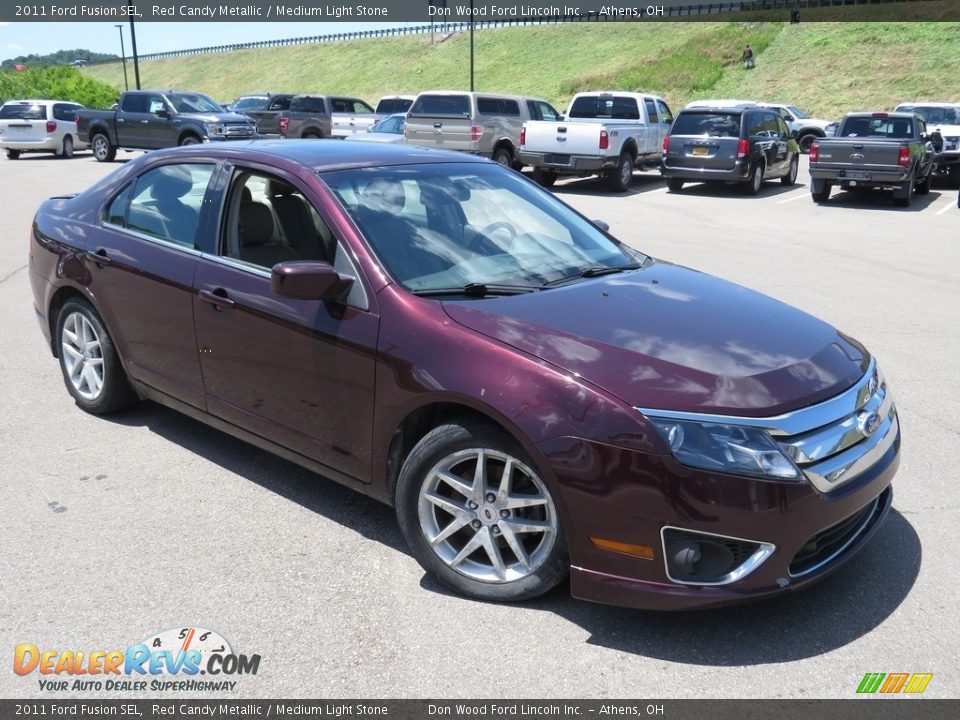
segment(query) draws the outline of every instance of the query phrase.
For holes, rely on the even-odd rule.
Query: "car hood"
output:
[[[862,377],[869,363],[869,355],[861,345],[820,320],[776,300],[724,280],[659,261],[642,270],[593,279],[530,294],[443,303],[446,313],[457,323],[533,355],[608,391],[634,406],[680,411],[765,417],[775,415],[819,402],[846,390]]]
[[[237,113],[225,113],[180,113],[178,117],[199,121],[205,123],[245,123],[254,124],[255,120],[245,115]]]
[[[960,135],[960,126],[956,125],[938,124],[928,124],[927,127],[928,132],[940,132],[944,137],[951,136],[956,136]]]

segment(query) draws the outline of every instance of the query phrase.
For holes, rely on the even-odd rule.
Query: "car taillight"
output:
[[[289,126],[290,119],[287,117],[281,117],[279,120],[279,127],[282,132],[286,132],[288,130]]]
[[[910,162],[910,151],[908,147],[900,147],[899,151],[898,162],[899,166],[907,167]]]
[[[609,148],[609,134],[605,129],[600,131],[599,145],[599,149],[603,150]]]
[[[74,116],[74,123],[78,125],[79,126],[81,119],[79,114],[78,114]]]
[[[662,145],[662,151],[663,155],[668,154],[670,145],[670,136],[668,135],[663,138]]]
[[[525,141],[526,131],[525,127],[521,129],[521,130],[519,138],[519,143],[521,146],[525,145]]]
[[[475,125],[470,127],[471,137],[471,141],[474,142],[478,141],[482,137],[484,130],[483,126]]]
[[[739,140],[737,151],[737,158],[740,159],[747,157],[749,153],[749,140],[744,138]]]
[[[50,120],[46,122],[46,130],[47,134],[55,132],[57,128],[57,122]]]
[[[819,144],[815,142],[811,146],[809,150],[809,162],[817,162],[819,155]]]

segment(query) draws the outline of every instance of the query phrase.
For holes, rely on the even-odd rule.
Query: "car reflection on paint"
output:
[[[896,410],[876,361],[861,344],[799,310],[725,281],[649,257],[623,244],[521,175],[479,158],[411,147],[299,141],[263,141],[160,151],[137,158],[77,196],[46,200],[37,213],[30,244],[31,280],[37,317],[76,404],[94,414],[110,413],[144,399],[159,402],[395,506],[404,536],[423,568],[467,597],[517,601],[544,593],[569,575],[574,597],[651,609],[698,607],[758,598],[805,586],[836,568],[866,544],[889,510],[900,437]]]

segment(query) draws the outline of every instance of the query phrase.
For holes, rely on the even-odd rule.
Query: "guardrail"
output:
[[[359,40],[365,39],[430,34],[446,34],[467,31],[471,24],[465,21],[459,21],[339,33],[239,43],[146,54],[139,54],[139,60],[160,59],[252,49]],[[669,18],[694,17],[704,15],[781,9],[785,11],[813,8],[912,2],[920,2],[924,0],[744,0],[740,2],[722,2],[663,7],[663,14],[646,17],[651,21]],[[615,22],[617,18],[592,12],[579,15],[517,18],[493,21],[476,21],[473,25],[475,30],[533,25],[580,22]],[[106,60],[96,64],[102,64],[115,61]]]

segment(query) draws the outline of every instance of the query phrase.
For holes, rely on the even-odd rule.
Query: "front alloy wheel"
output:
[[[503,601],[523,600],[542,594],[556,585],[568,572],[558,510],[544,481],[511,440],[491,428],[446,425],[434,429],[417,444],[404,464],[397,489],[397,510],[401,527],[420,564],[453,589],[479,599]]]

